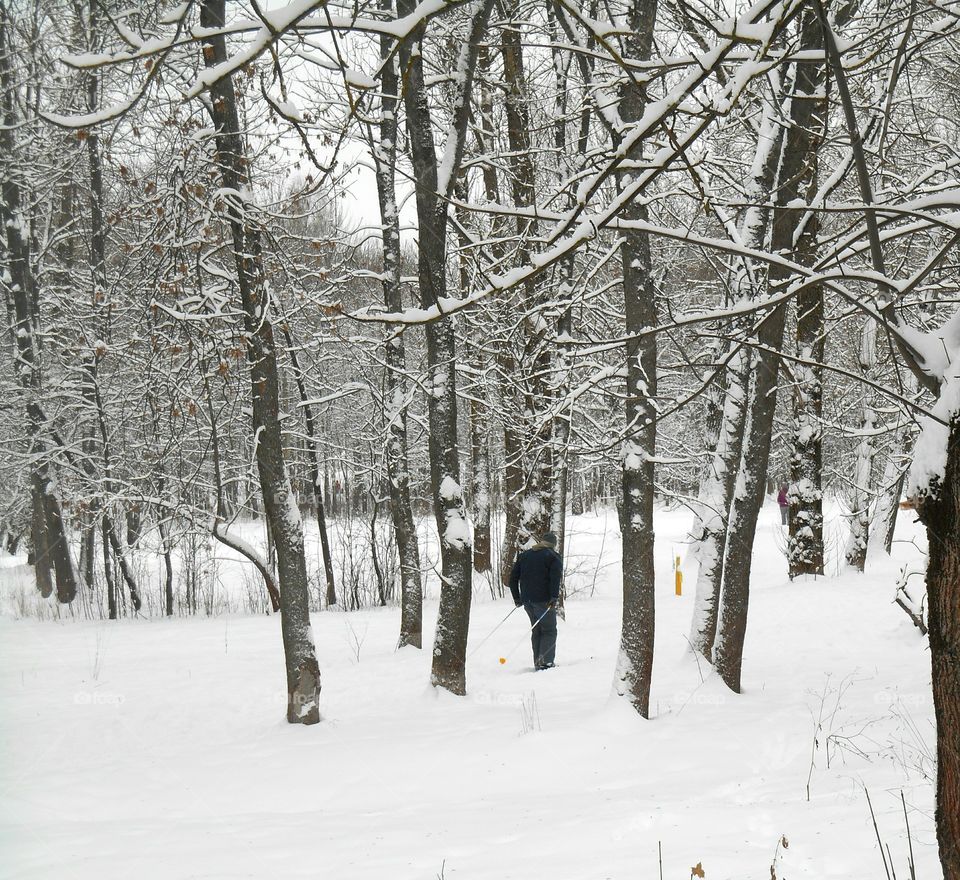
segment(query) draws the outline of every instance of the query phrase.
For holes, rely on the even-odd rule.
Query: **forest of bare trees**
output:
[[[654,504],[683,504],[694,510],[689,549],[699,562],[690,648],[740,693],[758,515],[767,494],[787,485],[790,578],[822,576],[831,552],[862,572],[871,554],[889,553],[896,516],[920,516],[930,538],[925,602],[906,595],[903,606],[928,632],[937,733],[937,838],[945,878],[960,880],[960,316],[957,305],[960,228],[960,7],[955,0],[767,0],[734,6],[701,0],[382,0],[378,3],[60,0],[0,0],[2,283],[7,319],[2,345],[0,532],[7,552],[29,551],[39,592],[84,617],[209,614],[197,549],[218,541],[250,561],[255,609],[281,614],[288,722],[318,723],[322,688],[309,612],[395,603],[401,607],[399,646],[423,645],[423,575],[431,565],[441,584],[430,681],[457,696],[469,692],[468,636],[473,595],[501,596],[516,553],[552,529],[563,544],[567,512],[615,504],[623,540],[623,609],[614,690],[643,717],[649,716],[654,640]],[[845,533],[824,530],[825,495],[842,501]],[[265,522],[267,554],[237,533],[251,517]],[[433,517],[437,559],[418,542],[417,523]],[[320,531],[322,558],[305,553],[305,527]],[[350,567],[330,548],[338,539],[350,546]],[[332,525],[349,521],[358,532],[337,538]],[[158,568],[135,564],[150,552]]]

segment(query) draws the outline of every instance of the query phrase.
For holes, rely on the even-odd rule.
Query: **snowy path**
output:
[[[279,619],[242,617],[85,623],[0,620],[4,662],[0,670],[0,791],[0,876],[35,880],[305,878],[335,880],[399,880],[437,877],[501,880],[542,875],[558,880],[657,878],[657,843],[662,841],[664,877],[685,879],[698,861],[709,878],[767,878],[779,837],[790,841],[777,866],[778,878],[880,878],[884,872],[863,791],[866,782],[899,875],[908,875],[900,789],[907,797],[919,878],[939,877],[932,827],[932,788],[919,771],[932,769],[921,753],[933,743],[928,654],[916,630],[891,601],[895,572],[918,552],[907,544],[865,575],[789,584],[778,545],[775,509],[765,509],[758,544],[742,696],[731,695],[712,677],[702,684],[698,667],[685,648],[693,596],[674,597],[670,561],[687,528],[687,514],[662,512],[658,520],[658,639],[652,702],[658,718],[645,723],[609,697],[619,627],[618,544],[614,518],[577,517],[571,555],[583,559],[560,635],[557,670],[534,675],[524,644],[502,666],[497,660],[522,638],[523,620],[517,614],[469,660],[467,699],[435,693],[427,686],[429,652],[395,651],[398,609],[316,614],[313,619],[323,677],[323,724],[306,730],[284,724]],[[472,610],[471,644],[476,645],[510,609],[509,603],[479,599]],[[807,801],[814,724],[825,689],[824,718]],[[608,529],[594,596],[589,595],[604,523]],[[522,732],[535,698],[540,729]],[[427,604],[425,632],[432,633],[437,603]]]

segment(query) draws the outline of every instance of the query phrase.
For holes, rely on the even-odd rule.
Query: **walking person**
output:
[[[523,605],[532,625],[531,636],[535,670],[548,669],[554,667],[557,636],[557,615],[556,611],[562,576],[562,560],[556,551],[557,537],[553,532],[546,532],[534,546],[520,553],[511,571],[509,585],[516,606]]]
[[[781,514],[782,524],[784,526],[788,525],[789,502],[788,495],[788,488],[786,484],[780,484],[777,500]]]

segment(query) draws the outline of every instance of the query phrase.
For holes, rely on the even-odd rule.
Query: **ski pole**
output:
[[[507,655],[499,658],[501,665],[506,663],[508,658],[522,643],[529,633],[532,633],[536,627],[552,609],[549,606],[540,616],[529,629],[527,633],[511,648]]]
[[[468,653],[467,658],[471,657],[483,644],[493,636],[496,632],[510,617],[520,606],[516,604],[511,610],[494,628],[491,632]]]

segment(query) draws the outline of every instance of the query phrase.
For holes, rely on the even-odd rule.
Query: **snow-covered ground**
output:
[[[322,724],[307,729],[285,724],[279,617],[236,616],[111,621],[29,620],[0,617],[3,662],[0,666],[0,876],[36,880],[228,878],[354,880],[550,878],[554,880],[645,880],[661,876],[686,880],[699,862],[708,880],[769,878],[776,853],[776,878],[885,878],[885,873],[863,786],[867,787],[898,876],[910,876],[901,790],[906,800],[918,878],[936,880],[939,872],[932,821],[933,722],[926,643],[891,598],[901,565],[920,563],[919,528],[902,516],[893,560],[872,561],[868,572],[793,583],[786,579],[779,515],[774,505],[764,510],[757,542],[742,696],[731,695],[687,650],[694,569],[687,564],[684,595],[676,598],[671,563],[690,525],[687,511],[660,511],[657,518],[658,606],[652,721],[642,721],[610,693],[620,624],[619,543],[615,514],[577,516],[571,525],[567,618],[560,626],[557,670],[533,674],[522,614],[517,614],[468,658],[468,697],[435,692],[427,685],[436,600],[425,604],[426,651],[395,650],[399,614],[396,608],[312,615],[323,679]],[[471,652],[512,607],[479,587],[471,618]],[[0,584],[8,596],[30,578],[26,567],[6,561]]]

